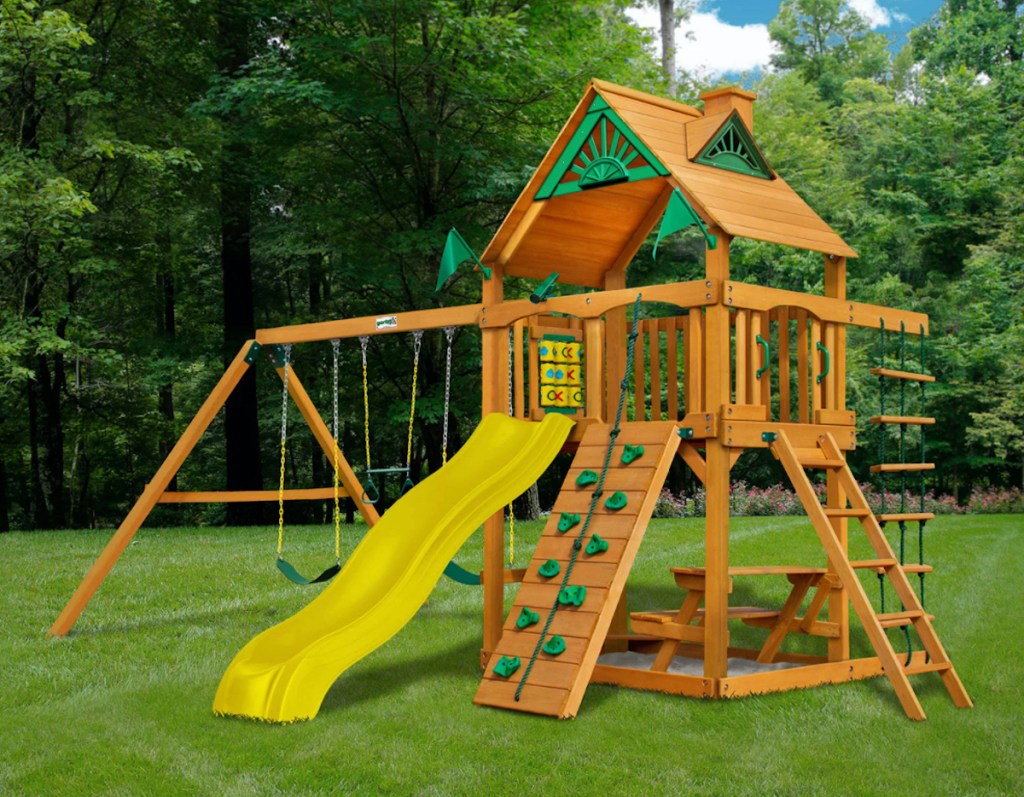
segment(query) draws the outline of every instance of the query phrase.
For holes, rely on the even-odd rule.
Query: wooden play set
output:
[[[477,327],[482,335],[482,410],[534,423],[555,412],[576,420],[565,447],[573,460],[527,569],[506,570],[504,514],[497,510],[484,523],[482,679],[475,703],[563,718],[575,717],[589,683],[611,684],[693,697],[728,698],[887,675],[908,717],[926,717],[908,677],[937,672],[956,707],[972,706],[922,602],[928,563],[902,561],[909,524],[917,523],[919,546],[930,514],[907,505],[907,483],[935,466],[908,458],[909,442],[923,446],[925,373],[917,354],[907,361],[907,335],[927,336],[928,316],[846,299],[846,260],[857,255],[769,166],[753,138],[753,93],[729,87],[702,94],[703,110],[594,79],[481,258],[482,301],[478,304],[260,330],[235,359],[51,629],[64,636],[154,505],[161,503],[320,499],[349,495],[370,527],[379,519],[367,486],[374,480],[369,461],[361,479],[337,447],[337,424],[329,430],[288,362],[286,345],[333,341],[364,340],[373,334],[447,334],[455,327]],[[333,489],[192,493],[166,491],[175,473],[260,350],[269,350],[290,394],[336,471]],[[730,560],[730,470],[745,450],[767,447],[780,462],[822,544],[821,566],[733,565]],[[704,562],[680,561],[667,576],[682,590],[677,605],[656,610],[627,609],[627,580],[668,472],[678,456],[707,488]],[[846,408],[846,327],[877,329],[881,341],[877,375],[884,405],[872,422],[899,442],[899,454],[871,469],[898,482],[899,511],[874,515],[844,457],[856,444],[855,414]],[[731,281],[730,242],[739,236],[823,254],[824,296]],[[628,266],[661,219],[660,237],[689,225],[704,237],[706,272],[700,280],[626,288]],[[730,604],[733,582],[745,578],[786,579],[791,591],[780,609]],[[758,650],[730,645],[732,622],[766,630]],[[505,300],[503,281],[511,276],[539,281],[531,300]],[[851,605],[876,655],[851,659]],[[824,638],[821,655],[782,651],[783,644],[793,634]],[[858,573],[876,574],[883,590],[880,606],[870,598]],[[899,413],[885,413],[886,383],[899,397]],[[857,547],[873,551],[869,558],[850,558],[848,544],[857,534]],[[921,415],[907,412],[909,391],[920,391]],[[512,612],[504,612],[505,588],[518,581]],[[899,528],[899,557],[882,529]],[[555,296],[558,284],[587,290]],[[823,474],[821,497],[810,476]]]

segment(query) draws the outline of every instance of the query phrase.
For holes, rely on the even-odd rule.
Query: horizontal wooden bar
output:
[[[720,436],[725,438],[726,446],[738,448],[767,448],[771,444],[763,439],[762,435],[766,432],[777,433],[782,430],[796,448],[809,449],[817,446],[819,437],[827,433],[833,436],[841,450],[852,450],[856,448],[856,432],[854,427],[789,423],[746,421],[733,421],[722,424],[723,428]]]
[[[481,328],[506,327],[520,319],[536,315],[558,312],[582,318],[596,318],[613,309],[632,305],[640,293],[644,303],[651,302],[666,303],[688,308],[714,304],[720,299],[721,281],[713,280],[700,280],[572,295],[553,297],[537,305],[527,300],[510,301],[484,307],[481,315],[480,324]]]
[[[276,501],[280,498],[277,490],[249,490],[245,491],[165,491],[158,500],[158,503],[225,503],[248,502],[267,502]],[[334,489],[330,487],[323,488],[285,489],[282,496],[285,501],[304,500],[329,500],[334,498]],[[339,487],[338,494],[339,498],[348,497],[347,491]]]
[[[887,473],[898,472],[910,472],[929,471],[935,469],[935,463],[884,463],[870,466],[869,470],[873,473],[883,472]]]
[[[915,425],[933,425],[936,421],[935,417],[913,416],[880,415],[871,417],[868,421],[873,424],[885,424],[894,425],[898,424]]]
[[[869,372],[873,375],[904,380],[922,382],[935,382],[935,377],[930,375],[891,369],[883,368],[871,368]]]
[[[301,343],[358,337],[364,335],[375,335],[408,332],[416,330],[433,329],[449,326],[476,326],[483,307],[480,303],[441,308],[328,321],[257,330],[256,339],[261,345],[293,343]]]
[[[822,685],[842,683],[865,679],[883,675],[883,670],[880,660],[876,657],[844,661],[831,662],[724,678],[720,680],[719,691],[720,697],[731,698],[785,691]],[[924,653],[916,654],[923,664]]]
[[[726,281],[723,287],[724,302],[731,307],[744,308],[767,312],[778,307],[792,307],[805,309],[821,320],[875,329],[880,328],[883,321],[887,329],[898,328],[901,322],[905,324],[907,331],[917,335],[922,326],[924,334],[928,334],[929,318],[925,314],[784,290],[758,285]]]
[[[814,416],[814,422],[817,424],[852,426],[856,425],[856,416],[855,412],[848,410],[840,410],[820,409],[815,411]]]
[[[697,676],[607,665],[598,663],[593,670],[590,683],[606,684],[698,698],[716,698],[716,680]]]
[[[891,522],[898,522],[902,521],[906,522],[923,521],[933,520],[935,516],[933,513],[923,513],[885,513],[877,515],[877,519],[880,523]]]

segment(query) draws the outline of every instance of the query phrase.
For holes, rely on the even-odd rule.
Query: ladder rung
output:
[[[914,664],[904,668],[904,673],[908,675],[912,675],[930,672],[943,672],[952,668],[952,662],[925,662]]]
[[[867,569],[884,570],[898,565],[897,559],[873,559],[871,560],[862,560],[850,561],[850,566],[855,569]]]
[[[904,573],[912,574],[919,573],[928,573],[933,572],[933,567],[929,565],[915,564],[906,564],[900,566]],[[886,568],[880,566],[875,569],[876,574],[882,575],[886,572]]]
[[[876,424],[896,424],[919,425],[929,425],[935,423],[935,417],[909,416],[882,415],[869,418],[870,422]]]
[[[824,512],[827,517],[868,517],[871,513],[869,508],[825,508]]]
[[[800,464],[803,468],[826,469],[839,469],[845,466],[846,462],[841,459],[826,459],[806,459],[800,460]]]
[[[919,382],[935,382],[935,377],[930,375],[891,369],[883,368],[872,368],[869,372],[873,375]]]
[[[935,515],[932,513],[884,513],[877,516],[877,520],[881,523],[889,522],[912,521],[926,521],[934,519]]]
[[[915,620],[924,617],[924,612],[920,610],[907,610],[905,611],[881,614],[875,615],[883,628],[902,627],[910,624]]]
[[[935,463],[885,463],[870,466],[870,472],[874,473],[883,472],[908,472],[929,471],[935,469]]]

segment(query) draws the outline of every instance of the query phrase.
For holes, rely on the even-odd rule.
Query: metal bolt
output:
[[[712,294],[708,293],[706,295],[706,299],[710,300],[712,298]]]
[[[706,283],[706,287],[710,288],[712,285],[712,281],[708,280]]]
[[[708,421],[712,420],[711,419],[711,414],[706,414],[705,416],[705,420]]]
[[[727,290],[730,292],[732,292],[733,288],[732,284],[728,285]]]
[[[592,298],[588,297],[586,299],[586,304],[591,304],[591,299]]]
[[[728,300],[728,304],[732,304],[733,302],[733,301],[732,297],[729,297]]]

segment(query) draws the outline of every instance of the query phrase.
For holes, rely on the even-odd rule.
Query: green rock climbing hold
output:
[[[552,578],[560,573],[560,564],[554,559],[549,559],[539,567],[538,572],[541,577],[546,578]]]
[[[493,672],[497,675],[504,678],[508,678],[518,670],[521,663],[519,657],[515,656],[504,656],[494,665]]]
[[[576,513],[567,513],[563,512],[561,514],[557,529],[559,533],[565,533],[579,523],[581,519],[580,515]]]
[[[533,611],[527,607],[522,607],[519,617],[517,618],[516,625],[518,629],[525,629],[539,622],[539,613]]]
[[[577,478],[576,481],[577,486],[583,487],[594,484],[598,481],[598,475],[595,471],[587,469],[581,472]]]
[[[559,635],[552,635],[544,644],[542,648],[544,653],[554,656],[558,656],[566,650],[566,643],[563,637]]]
[[[595,533],[587,545],[585,550],[586,554],[592,556],[607,551],[609,546],[608,542]]]
[[[621,460],[623,464],[628,465],[643,456],[644,452],[644,447],[641,445],[635,445],[626,444],[621,455]]]
[[[609,510],[616,511],[623,509],[627,505],[628,501],[627,496],[622,491],[616,491],[606,500],[605,505]]]
[[[578,607],[582,605],[586,596],[586,587],[578,585],[563,587],[558,594],[558,602],[562,605],[573,605]]]

